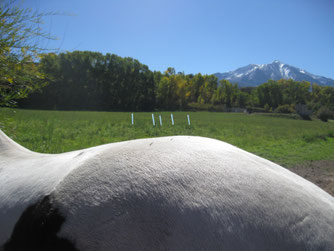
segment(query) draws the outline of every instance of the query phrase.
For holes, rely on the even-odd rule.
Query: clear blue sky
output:
[[[129,56],[137,59],[144,64],[148,65],[150,69],[163,71],[168,67],[174,67],[178,71],[209,74],[228,71],[251,63],[260,64],[269,63],[277,59],[283,62],[306,70],[314,74],[320,75],[334,79],[334,0],[329,0],[164,0],[26,0],[23,5],[41,11],[57,11],[75,15],[56,16],[45,19],[45,27],[60,40],[49,42],[48,46],[58,48],[62,51],[85,50],[113,53],[123,57]]]

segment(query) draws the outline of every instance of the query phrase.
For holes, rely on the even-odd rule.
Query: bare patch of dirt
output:
[[[299,175],[317,185],[327,192],[333,196],[334,196],[334,161],[332,160],[323,160],[319,161],[313,161],[287,168],[291,171]]]

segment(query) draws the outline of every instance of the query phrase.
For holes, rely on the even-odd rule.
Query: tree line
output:
[[[145,65],[130,57],[123,58],[113,54],[85,51],[73,51],[75,52],[41,54],[40,61],[36,64],[42,76],[47,76],[47,85],[31,94],[28,98],[20,100],[17,105],[22,108],[73,110],[137,111],[145,111],[157,109],[165,110],[208,109],[216,110],[236,107],[252,109],[260,108],[266,111],[293,112],[295,104],[305,104],[310,109],[316,111],[323,107],[334,110],[334,88],[321,86],[307,82],[301,82],[290,80],[269,81],[257,87],[239,88],[237,84],[233,84],[226,80],[219,81],[214,75],[188,74],[181,72],[176,73],[174,68],[169,68],[164,72],[152,71]]]
[[[18,107],[27,108],[73,110],[149,110],[154,108],[154,75],[146,66],[131,58],[122,58],[118,56],[109,54],[103,55],[97,52],[77,51],[57,54],[52,53],[41,55],[41,59],[38,65],[42,73],[49,77],[49,84],[33,94],[27,99],[21,100]]]

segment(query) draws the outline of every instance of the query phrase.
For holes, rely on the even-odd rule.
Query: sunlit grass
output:
[[[57,153],[80,149],[108,143],[141,138],[166,136],[171,135],[194,135],[215,138],[232,144],[280,164],[288,166],[308,161],[327,159],[334,160],[334,123],[326,123],[319,121],[306,121],[295,119],[275,117],[256,114],[214,113],[208,112],[173,112],[176,125],[171,126],[170,112],[154,112],[157,126],[153,127],[150,113],[134,113],[135,124],[131,126],[131,112],[90,112],[68,111],[47,111],[0,109],[5,132],[17,142],[34,151],[48,153]],[[161,114],[163,119],[163,126],[159,125],[158,115]],[[187,124],[186,114],[190,114],[191,126]]]

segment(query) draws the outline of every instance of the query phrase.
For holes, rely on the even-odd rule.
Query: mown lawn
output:
[[[175,126],[171,126],[170,112],[154,112],[157,125],[158,123],[158,115],[162,114],[163,125],[152,126],[151,113],[134,113],[135,124],[131,126],[131,112],[91,112],[69,111],[45,111],[10,109],[0,109],[0,118],[3,129],[13,140],[34,151],[46,153],[57,153],[80,149],[107,143],[149,137],[157,137],[171,135],[194,135],[215,138],[232,144],[287,167],[309,161],[326,160],[334,160],[334,122],[306,121],[289,118],[276,117],[257,114],[216,113],[212,112],[174,112]],[[187,125],[186,114],[190,114],[191,126]]]

